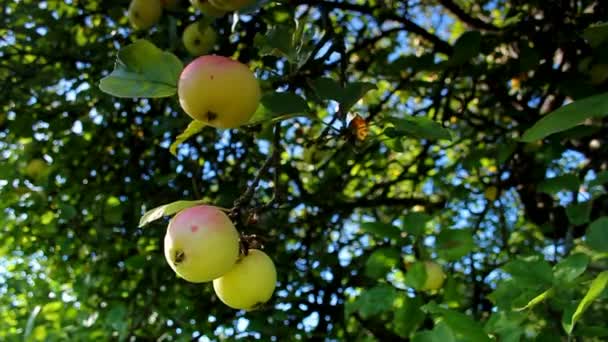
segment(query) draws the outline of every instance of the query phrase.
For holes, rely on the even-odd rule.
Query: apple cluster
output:
[[[212,206],[200,205],[180,211],[169,223],[164,241],[164,252],[166,260],[178,276],[192,283],[213,282],[214,291],[222,302],[234,309],[253,310],[270,299],[274,291],[277,277],[273,261],[261,250],[248,247],[242,240],[230,218],[220,209]],[[258,80],[248,66],[230,58],[216,55],[207,55],[215,46],[217,34],[211,25],[209,18],[222,16],[227,13],[251,5],[253,0],[191,0],[192,4],[204,14],[203,20],[189,24],[183,32],[182,41],[187,52],[196,57],[181,72],[178,83],[178,94],[180,105],[189,116],[212,127],[224,129],[238,127],[248,122],[258,107],[261,99],[261,90]],[[147,30],[159,21],[163,8],[174,10],[179,4],[179,0],[132,0],[128,10],[128,18],[134,29]],[[235,102],[235,93],[240,97]]]
[[[183,210],[173,217],[168,226],[164,241],[164,252],[166,260],[178,276],[190,282],[199,283],[212,281],[214,290],[219,299],[228,306],[235,309],[253,310],[270,299],[274,291],[277,278],[276,270],[273,262],[267,254],[257,249],[249,249],[241,253],[240,236],[231,220],[221,209],[212,206],[200,205]]]

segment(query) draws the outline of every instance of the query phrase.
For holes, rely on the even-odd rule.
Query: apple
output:
[[[498,190],[495,186],[491,186],[487,188],[486,188],[484,192],[484,197],[489,201],[494,201],[498,198],[498,194],[499,194]]]
[[[178,83],[178,90],[179,102],[186,113],[194,119],[201,121],[212,127],[221,128],[236,128],[248,122],[258,107],[261,96],[260,86],[252,71],[244,64],[226,57],[213,55],[206,55],[197,58],[185,67],[180,76]]]
[[[445,274],[441,266],[435,262],[429,261],[424,262],[426,274],[427,275],[426,280],[421,290],[436,290],[442,287],[443,283],[445,279]]]
[[[36,159],[32,159],[28,164],[25,169],[25,174],[31,178],[34,179],[39,179],[45,175],[48,169],[48,165],[47,164],[44,160],[37,158]]]
[[[154,25],[158,22],[161,16],[162,12],[162,7],[161,0],[132,0],[129,7],[128,12],[128,17],[130,22],[133,27],[137,29],[142,30],[148,29]]]
[[[222,10],[227,11],[234,11],[251,5],[256,2],[253,0],[209,0],[208,2],[215,7]]]
[[[210,281],[221,276],[230,270],[235,264],[239,255],[239,234],[234,225],[225,213],[221,210],[212,206],[201,205],[182,210],[170,222],[164,240],[164,249],[165,257],[171,268],[181,277],[190,282],[198,283]]]
[[[256,249],[249,249],[247,255],[240,258],[232,269],[221,277],[213,281],[213,287],[216,294],[223,303],[234,309],[254,310],[260,305],[266,302],[271,298],[275,288],[277,278],[276,269],[273,262],[267,254],[260,250]]]
[[[198,56],[206,54],[213,49],[217,39],[217,35],[214,29],[209,25],[202,25],[197,22],[187,26],[183,33],[182,40],[187,51],[194,56]]]
[[[206,0],[190,0],[191,4],[196,8],[197,8],[205,15],[213,17],[221,17],[226,14],[226,13],[227,12],[217,8],[210,4],[210,2]]]

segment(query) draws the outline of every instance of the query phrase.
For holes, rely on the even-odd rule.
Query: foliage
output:
[[[608,3],[600,1],[388,1],[259,1],[255,6],[211,20],[219,36],[215,54],[232,57],[250,66],[262,82],[263,100],[251,123],[239,129],[220,131],[191,122],[175,97],[178,74],[191,59],[180,42],[183,29],[203,16],[185,1],[164,13],[159,23],[148,31],[135,31],[128,25],[126,1],[21,1],[2,2],[0,53],[0,209],[0,340],[222,340],[226,339],[368,341],[606,340],[608,333],[604,318],[608,315],[608,193],[608,117]],[[272,301],[257,311],[233,311],[220,303],[209,284],[191,284],[177,278],[165,262],[161,247],[168,216],[197,202],[235,209],[238,230],[263,237],[265,251],[277,265],[278,286]],[[442,265],[449,277],[439,291],[419,291],[426,276],[420,261],[432,259]],[[30,160],[45,161],[46,170],[31,171]]]

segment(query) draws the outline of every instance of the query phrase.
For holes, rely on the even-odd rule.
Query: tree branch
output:
[[[472,28],[488,31],[499,31],[500,29],[492,24],[485,22],[478,18],[472,16],[467,13],[455,3],[451,0],[439,0],[439,3],[447,9],[459,19]]]

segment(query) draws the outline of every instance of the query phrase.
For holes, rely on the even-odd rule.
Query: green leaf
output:
[[[410,234],[419,236],[424,234],[425,226],[427,222],[431,220],[431,216],[425,213],[419,212],[412,212],[405,215],[402,220],[403,224],[402,225],[402,230]]]
[[[576,309],[572,317],[567,331],[570,335],[576,323],[582,315],[595,299],[597,299],[604,290],[608,284],[608,271],[604,271],[597,276],[592,282],[588,291]]]
[[[591,205],[591,200],[586,202],[578,203],[569,205],[566,209],[566,213],[568,217],[570,223],[574,225],[580,225],[588,223],[590,218],[591,210],[592,206]]]
[[[421,289],[424,287],[427,277],[426,268],[424,262],[418,261],[411,265],[407,270],[406,276],[404,280],[405,284],[415,289]]]
[[[336,100],[340,105],[340,109],[344,112],[348,112],[352,106],[369,91],[377,88],[375,84],[364,82],[353,82],[348,84],[344,87],[341,86],[339,82],[330,78],[320,78],[313,81],[311,85],[318,97],[322,100]]]
[[[457,341],[453,333],[450,329],[445,322],[439,322],[433,330],[428,330],[417,332],[412,339],[413,342],[455,342]]]
[[[480,324],[467,315],[463,313],[443,308],[433,303],[424,306],[423,310],[433,314],[437,314],[442,316],[443,320],[459,340],[464,340],[474,342],[483,342],[490,341],[490,339]]]
[[[608,252],[608,216],[604,216],[599,218],[589,225],[585,238],[586,243],[593,249],[600,252]]]
[[[398,239],[401,237],[401,233],[399,229],[391,224],[387,224],[379,222],[366,222],[362,223],[360,227],[364,232],[371,233],[379,237],[384,238]]]
[[[411,333],[415,331],[420,325],[424,321],[425,315],[420,309],[423,303],[419,297],[410,298],[404,295],[396,299],[394,306],[394,316],[393,320],[394,330],[397,334],[403,337],[409,337]]]
[[[162,217],[172,215],[184,209],[196,206],[204,203],[204,200],[188,201],[184,201],[182,200],[163,205],[150,210],[145,213],[141,218],[139,223],[139,227],[142,227],[149,223]]]
[[[393,303],[397,295],[396,291],[392,286],[381,284],[363,292],[356,300],[355,305],[362,318],[366,319],[381,313],[392,309]]]
[[[383,277],[394,267],[400,262],[401,254],[399,250],[393,248],[385,247],[386,248],[381,248],[373,252],[367,259],[364,272],[368,277],[373,278],[379,278]]]
[[[306,100],[300,96],[292,92],[275,92],[266,94],[262,97],[261,102],[264,106],[266,108],[274,114],[282,115],[289,114],[308,113],[310,110]]]
[[[508,262],[502,269],[513,277],[515,285],[521,288],[540,288],[544,287],[546,288],[552,286],[553,282],[553,272],[551,266],[546,261],[538,259],[519,259]]]
[[[574,191],[578,191],[580,185],[580,181],[575,175],[571,174],[559,176],[552,178],[546,179],[542,181],[538,184],[537,190],[548,194],[553,195],[563,190]]]
[[[603,172],[599,172],[596,176],[596,178],[589,182],[589,187],[597,186],[602,185],[608,183],[608,171],[601,171]]]
[[[588,118],[599,117],[603,117],[608,115],[608,93],[603,93],[572,102],[546,115],[525,132],[521,140],[525,142],[532,142],[546,137],[554,133],[561,132],[581,124]]]
[[[386,118],[385,120],[394,126],[385,129],[384,134],[391,138],[405,136],[411,136],[420,139],[438,140],[441,139],[451,140],[452,138],[450,131],[434,121],[425,117],[417,117],[407,116],[403,118],[393,118],[395,117]]]
[[[189,138],[203,130],[206,125],[200,121],[194,120],[190,122],[185,131],[178,135],[175,140],[170,146],[169,150],[172,155],[177,156],[177,149],[179,146],[181,144]]]
[[[587,27],[584,31],[583,36],[589,43],[593,48],[597,48],[603,43],[608,41],[608,23],[599,23],[601,24],[594,25]]]
[[[317,118],[310,116],[310,109],[305,99],[298,95],[292,92],[284,92],[282,93],[276,92],[264,94],[258,107],[258,108],[248,123],[248,125],[254,125],[267,122],[272,123],[300,116],[306,116],[314,120]]]
[[[127,313],[127,309],[124,304],[120,303],[116,303],[108,312],[106,318],[106,323],[115,330],[120,331],[126,327],[127,323],[126,319]]]
[[[481,33],[477,31],[468,31],[461,35],[457,40],[454,45],[453,53],[448,62],[449,66],[457,66],[462,65],[466,63],[470,60],[478,55],[480,51],[481,47]]]
[[[554,279],[554,283],[556,286],[565,285],[573,281],[582,274],[584,273],[587,267],[590,260],[588,256],[584,254],[578,253],[570,256],[562,260],[557,264],[553,267]]]
[[[145,40],[140,40],[119,50],[114,69],[111,74],[101,80],[99,86],[102,91],[117,97],[147,97],[152,98],[172,96],[176,93],[179,76],[183,68],[182,62],[172,53],[162,51],[149,41]]]
[[[457,260],[471,252],[474,247],[473,231],[469,229],[450,229],[448,230],[443,230],[437,237],[437,252],[441,258],[450,261]]]
[[[514,308],[515,311],[522,311],[531,308],[540,303],[551,296],[555,293],[555,291],[552,287],[539,295],[535,297],[531,300],[523,307],[518,308]]]

